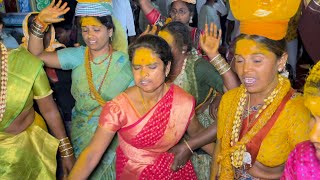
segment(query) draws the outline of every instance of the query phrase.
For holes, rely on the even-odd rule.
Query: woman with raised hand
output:
[[[191,23],[196,10],[196,0],[173,0],[170,5],[169,10],[169,18],[165,17],[167,16],[162,14],[151,4],[150,0],[139,0],[140,6],[150,24],[162,27],[163,26],[169,22],[173,21],[173,22],[177,21],[182,23],[186,25],[188,27],[189,31],[189,36],[191,37],[192,41],[192,46],[198,51],[192,51],[200,55],[202,54],[202,53],[199,42],[200,36],[202,32],[199,28],[189,26],[190,22]]]
[[[222,98],[218,111],[217,126],[211,126],[199,135],[187,141],[192,150],[205,145],[198,140],[210,134],[213,142],[216,134],[216,142],[214,156],[214,162],[211,173],[211,179],[279,179],[283,172],[284,165],[291,150],[299,143],[308,139],[308,131],[309,111],[304,107],[302,98],[292,98],[298,96],[291,87],[289,80],[279,74],[285,67],[287,56],[284,38],[289,18],[294,15],[299,5],[299,1],[281,1],[266,3],[264,8],[272,9],[273,13],[264,18],[256,17],[260,14],[249,14],[256,11],[261,12],[262,10],[260,5],[257,1],[252,0],[250,6],[243,6],[243,2],[238,0],[232,0],[230,3],[234,14],[241,22],[241,34],[237,39],[235,43],[235,56],[234,60],[235,67],[235,71],[241,81],[242,85],[225,93]],[[185,161],[183,157],[187,152],[185,146],[181,145],[176,157],[175,164],[179,165]],[[217,134],[214,133],[217,127]]]
[[[170,72],[168,76],[168,80],[179,86],[192,95],[193,95],[196,100],[196,114],[198,119],[203,126],[207,127],[213,123],[216,123],[215,112],[222,94],[228,90],[238,87],[238,83],[237,78],[221,55],[218,53],[218,49],[221,36],[221,29],[219,32],[216,27],[212,23],[210,29],[206,26],[205,32],[202,37],[201,46],[211,60],[210,62],[207,61],[195,54],[191,53],[193,48],[191,39],[189,35],[189,31],[187,26],[180,22],[172,22],[165,25],[159,32],[159,36],[164,38],[170,46],[173,55],[173,59]],[[206,150],[210,153],[209,154],[199,149],[192,158],[192,161],[199,179],[208,179],[210,175],[211,155],[213,150],[212,147]]]
[[[135,82],[135,86],[129,88],[111,101],[106,103],[100,116],[99,125],[91,142],[81,154],[74,167],[70,175],[69,179],[86,179],[100,160],[103,153],[107,149],[116,133],[118,134],[119,146],[117,150],[116,171],[117,179],[152,179],[156,180],[165,179],[197,179],[190,161],[185,165],[175,172],[170,169],[174,156],[167,151],[180,141],[186,130],[192,137],[203,129],[198,121],[194,118],[195,114],[194,110],[195,106],[194,98],[178,86],[166,82],[166,77],[169,73],[172,59],[173,59],[169,45],[160,37],[152,35],[144,35],[137,39],[129,48],[129,55],[131,60],[133,73]]]
[[[56,4],[52,3],[40,12],[31,25],[31,32],[28,45],[29,51],[43,60],[46,66],[56,68],[60,68],[66,70],[72,70],[72,85],[71,92],[76,101],[72,116],[71,139],[74,149],[76,158],[89,143],[98,125],[99,116],[102,109],[106,102],[112,99],[133,84],[133,78],[129,60],[127,54],[127,46],[126,35],[121,26],[111,15],[112,8],[111,1],[103,1],[79,0],[76,9],[75,15],[79,17],[82,35],[87,47],[67,48],[49,53],[44,51],[43,42],[43,35],[48,24],[58,22],[63,20],[60,16],[64,14],[69,10],[66,3],[62,4],[61,0]],[[117,140],[115,137],[108,149],[104,154],[100,163],[90,177],[93,179],[115,179],[115,168],[114,164],[115,156],[115,151],[117,144]]]

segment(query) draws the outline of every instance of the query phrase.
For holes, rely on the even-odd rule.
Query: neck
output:
[[[176,76],[181,73],[182,67],[186,58],[187,58],[187,55],[183,54],[180,55],[175,58],[174,57],[174,61],[172,61],[171,70],[169,75],[174,76]]]
[[[153,107],[163,96],[165,92],[165,90],[166,84],[164,83],[160,85],[155,91],[151,92],[147,92],[143,91],[140,89],[139,90],[143,99],[147,105]]]
[[[251,102],[250,106],[252,106],[260,104],[264,104],[264,99],[266,99],[269,95],[270,97],[270,95],[277,86],[279,82],[278,80],[278,76],[275,76],[276,80],[269,84],[268,88],[265,91],[257,93],[248,93],[250,94]]]
[[[94,60],[95,58],[109,53],[109,45],[106,45],[105,47],[99,50],[97,50],[89,49],[91,55]]]

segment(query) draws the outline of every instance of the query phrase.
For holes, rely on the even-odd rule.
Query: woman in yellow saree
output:
[[[56,179],[56,169],[57,165],[56,158],[58,147],[62,157],[64,174],[67,175],[71,169],[75,160],[73,154],[72,148],[66,134],[61,117],[52,97],[52,92],[41,61],[30,53],[22,46],[7,53],[6,47],[1,43],[1,79],[0,124],[0,162],[1,166],[0,171],[0,179]],[[45,123],[42,117],[36,113],[33,107],[33,99],[37,102],[41,113],[46,121]],[[47,128],[46,123],[49,127],[54,137],[49,134]]]
[[[169,72],[172,58],[171,51],[167,42],[158,36],[150,35],[141,36],[129,49],[129,55],[132,62],[132,68],[136,86],[131,87],[104,106],[99,122],[99,126],[91,142],[80,156],[70,175],[70,179],[85,179],[91,172],[99,161],[102,154],[110,143],[113,137],[117,132],[119,139],[119,146],[117,150],[116,171],[117,179],[196,179],[196,175],[190,161],[184,166],[181,166],[179,170],[175,172],[170,169],[173,159],[173,155],[167,151],[179,142],[186,130],[191,135],[193,135],[202,129],[198,121],[193,118],[195,102],[193,97],[177,86],[172,84],[166,84],[165,79]]]

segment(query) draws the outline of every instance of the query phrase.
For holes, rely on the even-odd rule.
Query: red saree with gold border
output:
[[[119,146],[116,153],[116,173],[117,179],[196,179],[196,175],[190,161],[182,168],[178,172],[173,172],[170,168],[174,158],[173,154],[167,153],[168,150],[178,143],[184,134],[194,114],[194,110],[195,102],[193,97],[177,86],[171,85],[169,90],[163,97],[151,110],[141,117],[135,109],[127,95],[123,93],[110,102],[105,106],[99,121],[100,126],[112,131],[118,131]]]

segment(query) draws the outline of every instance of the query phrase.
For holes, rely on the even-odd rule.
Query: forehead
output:
[[[162,38],[171,46],[172,46],[174,41],[174,37],[171,33],[166,30],[161,30],[163,31],[160,31],[158,35]]]
[[[172,2],[172,8],[177,9],[183,9],[181,8],[186,9],[188,10],[188,8],[185,2],[178,0],[179,1]]]
[[[132,63],[135,65],[145,65],[152,64],[158,61],[159,59],[157,55],[150,48],[142,47],[137,49],[136,48],[133,58]]]
[[[80,20],[81,26],[81,27],[92,26],[100,26],[104,25],[95,17],[88,16],[84,17],[81,17],[81,22]]]
[[[235,54],[243,56],[246,56],[256,54],[263,54],[268,55],[273,53],[263,44],[258,42],[257,42],[253,40],[247,39],[242,39],[238,41],[237,41],[236,45]]]

